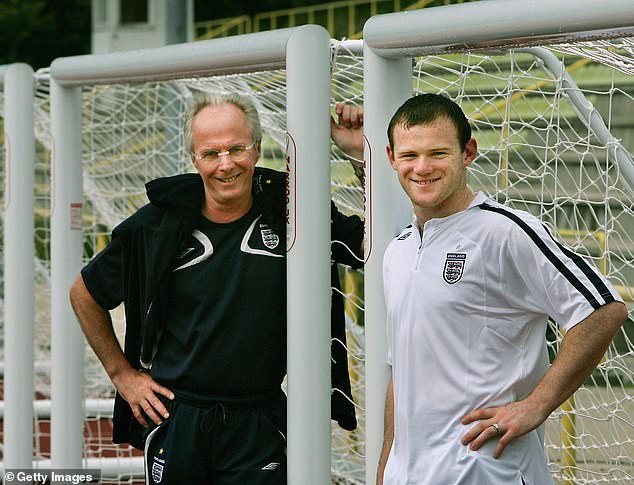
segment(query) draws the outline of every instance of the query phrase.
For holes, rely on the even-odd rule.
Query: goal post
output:
[[[327,209],[330,189],[329,136],[329,35],[319,25],[294,28],[147,50],[57,59],[51,66],[51,111],[54,145],[52,244],[52,300],[60,302],[57,311],[52,314],[53,332],[62,336],[74,326],[70,349],[54,335],[52,382],[53,429],[52,464],[60,468],[75,468],[81,466],[81,451],[67,444],[81,438],[82,432],[78,422],[82,415],[68,400],[82,400],[74,360],[64,357],[79,351],[75,346],[81,337],[68,301],[68,289],[80,266],[81,236],[75,225],[75,212],[82,202],[81,169],[81,86],[110,82],[133,82],[252,71],[287,65],[287,131],[294,142],[298,194],[307,200],[291,200],[298,234],[294,245],[288,256],[289,321],[288,368],[297,370],[297,377],[289,372],[289,480],[293,483],[309,484],[328,483],[330,470],[329,354],[329,308],[330,304],[329,255],[330,218]],[[298,280],[300,274],[310,274],[312,278],[303,280],[300,293],[290,283]],[[65,401],[64,407],[55,407],[58,400]],[[300,94],[309,87],[311,96]]]
[[[614,129],[597,118],[590,104],[565,109],[578,113],[588,129],[574,132],[571,139],[548,140],[552,132],[563,137],[567,122],[558,105],[578,95],[564,71],[546,76],[542,71],[533,85],[516,56],[522,56],[520,48],[631,36],[634,32],[634,11],[629,0],[591,1],[581,5],[575,0],[547,1],[488,0],[484,1],[374,16],[364,26],[365,53],[364,108],[371,118],[389,120],[394,111],[375,91],[393,68],[389,61],[401,60],[415,65],[414,78],[403,69],[400,73],[415,91],[443,92],[461,104],[476,127],[475,137],[483,136],[487,151],[474,163],[470,183],[517,207],[531,210],[564,235],[571,225],[574,247],[593,259],[609,257],[612,267],[607,274],[627,300],[632,298],[632,260],[631,249],[633,168],[631,155],[604,128]],[[606,426],[615,426],[622,441],[594,454],[594,443],[588,447],[584,462],[560,466],[551,461],[552,473],[565,477],[572,467],[587,475],[607,480],[632,476],[631,463],[622,459],[623,447],[629,450],[634,437],[634,425],[623,411],[634,399],[632,371],[623,370],[632,355],[631,345],[624,344],[624,353],[616,353],[614,344],[609,352],[612,359],[598,371],[604,374],[619,373],[620,389],[613,392],[606,376],[607,392],[620,395],[598,406]],[[366,484],[374,483],[380,448],[370,440],[383,433],[383,416],[369,411],[383,407],[384,394],[370,390],[366,385],[366,434]],[[538,100],[534,115],[537,125],[532,134],[522,133],[524,126],[516,126],[513,103],[520,104],[530,93],[556,98],[548,112],[553,118],[545,131],[538,112],[547,101]],[[383,202],[384,193],[374,191],[367,194],[366,219],[372,221],[372,236],[383,233],[394,234],[394,220],[410,217],[411,210],[384,219],[377,216],[381,205],[389,207],[392,201]],[[387,165],[385,133],[370,131],[366,132],[370,154],[367,170],[371,173]],[[366,267],[366,295],[372,285],[381,286],[379,270],[374,271],[372,258],[381,257],[388,243],[372,237],[372,253]],[[385,322],[385,314],[371,315],[367,310],[366,348],[385,349],[385,332],[371,332],[369,325],[375,320]],[[546,159],[541,167],[521,158],[527,165],[520,171],[510,158],[519,153],[517,146],[522,145],[535,156],[553,156],[551,167]],[[386,357],[367,355],[365,382],[388,384],[384,369],[370,364],[371,359]],[[586,415],[588,422],[596,419],[592,402],[572,412]],[[621,69],[631,76],[632,49],[624,45],[626,61]],[[614,86],[605,97],[618,93],[631,103],[631,92]],[[591,383],[578,394],[593,401]],[[596,58],[619,47],[601,46]],[[574,158],[581,168],[568,168],[564,161]],[[565,447],[552,446],[548,451],[566,455]],[[611,233],[611,242],[601,246],[598,240]],[[537,200],[532,200],[530,183],[536,183]],[[572,208],[562,207],[564,198],[573,201]],[[480,88],[479,77],[487,77],[487,86]],[[617,59],[611,67],[616,72],[620,69]],[[557,346],[556,338],[548,343],[551,349]],[[527,109],[531,101],[526,99],[521,109]],[[495,55],[501,56],[500,66],[495,64]],[[558,52],[573,53],[563,46]],[[578,216],[581,210],[589,212],[587,216]],[[403,102],[408,95],[405,91],[400,95]],[[534,69],[542,69],[542,59]],[[507,70],[514,80],[506,80]],[[618,415],[612,422],[610,412]],[[383,93],[392,87],[383,85]],[[578,457],[584,445],[579,444]],[[606,470],[614,462],[614,470]],[[603,153],[608,162],[600,160]]]
[[[5,147],[3,221],[4,342],[11,342],[4,348],[4,427],[4,468],[31,468],[33,433],[33,419],[32,404],[34,393],[33,364],[34,310],[33,302],[34,286],[34,249],[32,244],[25,244],[25,241],[33,241],[34,225],[34,205],[33,196],[35,153],[35,142],[33,126],[34,94],[34,72],[28,64],[16,63],[0,68],[0,85],[4,92],[4,143]]]
[[[287,297],[288,319],[287,325],[288,433],[288,482],[309,485],[326,484],[330,482],[330,329],[323,323],[329,321],[330,293],[329,261],[330,257],[330,215],[326,209],[330,201],[330,60],[329,35],[325,29],[305,29],[295,32],[296,39],[287,46],[287,135],[289,139],[287,154],[290,199],[288,209],[292,213],[287,258]],[[310,59],[310,69],[306,64],[305,59]]]
[[[634,30],[633,14],[629,0],[589,1],[584,3],[583,8],[574,0],[559,0],[555,3],[544,0],[533,0],[529,2],[514,0],[486,0],[417,10],[377,15],[369,19],[364,26],[364,41],[379,55],[386,58],[416,57],[420,55],[466,51],[476,49],[488,49],[549,44],[571,40],[631,36]]]
[[[399,229],[405,226],[410,215],[409,204],[398,183],[386,157],[387,133],[386,128],[391,116],[402,102],[412,94],[412,64],[410,59],[389,59],[376,55],[366,43],[364,47],[364,121],[366,182],[365,187],[366,254],[364,272],[365,318],[365,378],[366,440],[365,444],[366,466],[366,483],[373,483],[376,478],[376,467],[383,443],[383,421],[386,390],[390,371],[387,362],[387,349],[385,319],[386,312],[382,280],[382,264],[384,250]]]
[[[51,394],[51,459],[54,468],[80,469],[82,464],[83,434],[83,373],[83,338],[70,304],[68,294],[73,281],[81,268],[83,243],[82,238],[82,209],[81,88],[76,86],[64,87],[52,77],[50,104],[52,136],[53,140],[51,202]]]

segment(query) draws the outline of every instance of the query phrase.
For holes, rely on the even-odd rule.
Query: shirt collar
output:
[[[468,207],[467,210],[471,208],[479,205],[485,202],[491,198],[485,194],[481,191],[476,192],[476,193],[474,198]]]

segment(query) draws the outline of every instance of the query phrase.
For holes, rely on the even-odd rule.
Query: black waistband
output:
[[[242,408],[246,408],[259,405],[264,402],[273,400],[282,397],[284,393],[281,389],[277,389],[261,393],[249,395],[215,396],[217,395],[193,395],[189,393],[173,389],[175,400],[191,406],[203,408],[209,408],[218,404],[222,404],[229,409]]]

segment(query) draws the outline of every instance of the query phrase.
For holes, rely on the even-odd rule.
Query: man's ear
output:
[[[386,148],[386,150],[389,162],[393,169],[396,170],[396,165],[394,157],[394,155],[390,146],[391,145],[387,145]]]
[[[470,165],[476,157],[477,153],[477,142],[475,138],[471,138],[467,143],[465,148],[464,155],[464,166],[466,167]]]

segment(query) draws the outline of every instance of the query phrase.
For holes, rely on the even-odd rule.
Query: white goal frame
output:
[[[483,1],[373,16],[364,25],[364,99],[366,150],[366,231],[369,238],[365,269],[366,405],[366,484],[375,484],[376,469],[382,445],[383,433],[385,392],[389,377],[389,368],[386,361],[387,349],[385,330],[386,309],[383,301],[382,256],[390,240],[408,221],[411,215],[410,206],[390,169],[385,150],[387,143],[386,127],[393,113],[412,93],[412,57],[472,50],[492,49],[502,46],[527,46],[585,38],[626,36],[634,33],[634,11],[631,0],[589,0],[580,5],[578,0],[530,0],[487,0]],[[616,158],[625,179],[634,191],[634,166]]]
[[[5,163],[4,232],[4,342],[11,342],[4,348],[4,440],[3,459],[5,468],[31,468],[33,437],[33,400],[34,388],[33,367],[34,311],[32,298],[35,278],[33,245],[24,242],[34,241],[34,208],[33,193],[35,158],[35,140],[33,124],[34,98],[34,74],[31,67],[22,62],[0,67],[0,88],[4,93]]]
[[[330,170],[328,114],[330,55],[327,31],[313,25],[295,28],[139,51],[57,59],[51,69],[51,104],[53,132],[52,261],[52,460],[37,466],[106,468],[103,464],[82,459],[84,407],[83,338],[68,302],[68,288],[80,269],[83,250],[81,232],[82,177],[81,172],[81,86],[117,82],[126,83],[228,74],[288,67],[287,128],[296,145],[289,162],[298,192],[289,194],[298,236],[288,261],[288,297],[289,484],[330,484],[330,339],[326,323],[330,317],[330,245],[329,232]],[[587,0],[581,9],[578,0],[490,0],[377,16],[369,20],[364,29],[366,206],[365,324],[366,397],[365,408],[366,484],[375,483],[376,466],[382,443],[385,388],[390,371],[386,364],[385,317],[381,269],[382,255],[391,237],[410,220],[411,208],[390,169],[385,154],[387,122],[396,108],[412,93],[412,57],[514,46],[528,46],[606,36],[633,35],[634,19],[630,0]],[[23,432],[33,425],[33,328],[22,322],[33,322],[32,287],[33,249],[23,242],[33,240],[32,160],[35,150],[32,138],[33,72],[27,65],[0,66],[0,88],[4,88],[7,175],[4,230],[5,288],[5,348],[4,467],[31,468],[33,435]],[[626,159],[619,163],[621,175],[634,187],[634,171]],[[10,277],[11,268],[19,268],[19,274]]]
[[[312,485],[330,483],[330,338],[328,325],[330,302],[330,219],[328,211],[330,196],[330,142],[329,129],[330,63],[329,34],[321,27],[313,25],[228,38],[135,51],[57,59],[51,66],[51,113],[54,148],[51,234],[52,344],[51,462],[54,468],[82,468],[83,383],[83,339],[68,300],[68,289],[80,269],[82,253],[81,220],[82,189],[81,138],[81,85],[159,80],[265,70],[287,65],[287,130],[295,149],[289,154],[290,180],[290,208],[294,243],[287,256],[288,314],[288,483]]]

